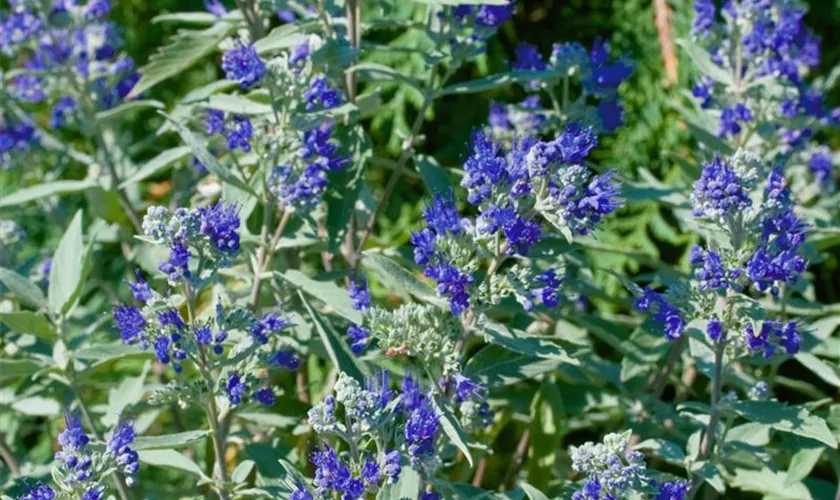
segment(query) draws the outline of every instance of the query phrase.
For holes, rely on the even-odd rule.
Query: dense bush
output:
[[[405,499],[468,498],[545,499],[838,498],[840,415],[837,328],[838,160],[830,146],[840,122],[840,108],[832,109],[838,13],[827,1],[807,6],[794,0],[565,2],[535,1],[398,0],[141,2],[12,0],[0,12],[0,480],[4,499],[277,498]]]

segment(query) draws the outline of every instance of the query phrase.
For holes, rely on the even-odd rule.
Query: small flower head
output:
[[[227,79],[239,82],[242,88],[249,88],[262,79],[266,70],[264,64],[253,45],[247,45],[239,40],[237,46],[228,50],[223,54],[222,63],[222,68]]]

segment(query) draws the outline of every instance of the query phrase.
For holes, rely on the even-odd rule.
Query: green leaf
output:
[[[229,169],[224,167],[215,156],[211,154],[203,142],[185,126],[181,123],[173,121],[173,126],[184,142],[191,150],[196,158],[206,167],[208,171],[215,175],[222,181],[233,185],[242,190],[255,195],[253,189],[240,179]],[[168,119],[172,120],[172,118],[164,113],[160,113]]]
[[[304,33],[300,33],[300,26],[293,24],[285,24],[275,28],[264,37],[254,43],[255,50],[261,55],[272,51],[289,48],[301,42],[305,37]]]
[[[410,76],[403,74],[392,68],[379,63],[367,62],[363,62],[350,67],[347,71],[351,71],[358,75],[361,79],[377,81],[395,81],[404,83],[416,89],[421,92],[425,91],[423,85],[418,81]]]
[[[549,500],[548,497],[539,490],[533,486],[528,483],[520,482],[519,487],[523,490],[530,500]]]
[[[0,357],[0,380],[13,379],[21,377],[27,377],[32,375],[45,367],[44,365],[33,360],[27,359],[7,359]]]
[[[319,281],[311,278],[301,271],[292,269],[282,273],[276,273],[279,277],[299,290],[322,302],[334,310],[337,314],[354,323],[361,324],[363,320],[361,313],[352,308],[350,299],[346,290],[340,287],[331,281]]]
[[[542,337],[533,335],[517,330],[510,330],[502,324],[488,322],[482,332],[487,342],[501,346],[514,352],[534,357],[558,360],[574,365],[580,365],[579,360],[570,357],[563,348],[556,344],[553,337]]]
[[[469,360],[465,368],[465,375],[473,379],[477,379],[489,387],[508,385],[524,380],[529,379],[556,369],[565,362],[557,359],[541,359],[514,352],[500,346],[490,345],[485,347]]]
[[[263,115],[272,113],[272,108],[271,104],[262,103],[254,101],[246,97],[238,95],[220,94],[214,94],[209,97],[208,103],[203,106],[206,108],[210,108],[236,114],[249,115]]]
[[[812,496],[805,485],[801,482],[790,485],[786,485],[786,475],[784,471],[772,471],[768,469],[756,470],[751,470],[739,468],[735,470],[735,475],[730,481],[731,486],[744,491],[753,492],[770,496],[777,499],[813,500]]]
[[[685,50],[689,57],[702,74],[711,78],[716,81],[728,86],[732,85],[732,77],[728,72],[713,62],[710,55],[706,50],[690,40],[686,39],[678,39],[677,43]]]
[[[377,500],[397,500],[414,499],[419,498],[421,483],[421,479],[418,473],[413,469],[409,467],[403,467],[399,475],[398,481],[393,484],[387,483],[381,488],[377,496]]]
[[[794,358],[824,381],[836,387],[840,387],[840,369],[835,365],[829,364],[810,353],[800,352]]]
[[[148,360],[144,365],[141,374],[136,377],[127,377],[123,378],[119,385],[109,391],[108,400],[108,405],[102,418],[102,423],[106,426],[114,426],[125,409],[139,402],[144,392],[144,382],[151,365]]]
[[[151,57],[148,63],[139,70],[142,76],[126,98],[132,99],[161,82],[171,77],[178,75],[214,50],[217,46],[227,35],[232,27],[230,24],[222,22],[200,31],[194,31],[182,30],[177,33],[171,43],[163,47]]]
[[[0,321],[6,324],[12,331],[34,335],[48,340],[55,339],[57,334],[55,330],[47,318],[40,314],[26,311],[18,312],[0,313]]]
[[[147,464],[161,467],[178,469],[197,476],[203,479],[209,479],[198,465],[185,455],[173,449],[165,449],[163,450],[146,450],[138,452],[140,461]]]
[[[19,413],[31,416],[53,416],[58,415],[61,411],[61,405],[55,400],[38,396],[27,397],[16,401],[11,404],[12,408]]]
[[[468,438],[461,427],[460,423],[447,403],[435,397],[435,404],[442,430],[456,447],[463,453],[471,468],[474,464],[467,442]]]
[[[414,159],[419,174],[430,194],[444,194],[448,193],[452,186],[448,173],[444,167],[440,165],[434,157],[426,155],[417,155]]]
[[[141,436],[136,438],[132,446],[136,451],[149,450],[169,449],[182,447],[205,440],[209,436],[209,431],[205,430],[196,430],[172,434],[153,436]]]
[[[353,354],[343,339],[339,336],[330,323],[313,308],[306,299],[303,293],[299,289],[298,294],[305,308],[310,316],[334,366],[340,371],[346,373],[363,384],[368,373],[367,367],[361,363]]]
[[[518,83],[524,83],[536,80],[559,77],[556,73],[537,71],[513,71],[489,76],[465,82],[461,82],[447,86],[438,93],[439,96],[476,93],[483,92],[507,86]]]
[[[644,440],[637,444],[633,449],[654,451],[656,456],[669,463],[680,466],[684,465],[686,456],[681,446],[671,441],[659,438]]]
[[[39,309],[44,304],[45,300],[44,294],[38,286],[34,284],[27,278],[19,274],[12,270],[0,267],[0,281],[24,304],[35,309]]]
[[[56,314],[65,314],[76,300],[81,290],[83,277],[85,272],[86,248],[83,241],[82,228],[83,215],[80,209],[75,215],[59,243],[54,255],[49,277],[48,298],[50,309]]]
[[[425,302],[430,303],[442,308],[447,307],[446,301],[439,297],[431,287],[398,263],[376,251],[365,251],[362,257],[362,265],[375,274],[388,290],[412,295]]]
[[[81,192],[98,184],[91,180],[63,180],[45,183],[19,190],[6,196],[0,197],[0,207],[6,207],[13,206],[54,195],[61,195]]]
[[[527,478],[534,487],[545,490],[549,486],[557,460],[557,455],[565,431],[566,414],[562,395],[556,384],[544,381],[531,404],[530,444],[529,448]]]
[[[788,406],[782,403],[773,401],[739,401],[731,404],[732,409],[737,413],[748,420],[768,425],[778,431],[790,433],[815,440],[825,444],[832,448],[837,448],[837,442],[828,427],[824,419],[810,414],[806,409],[794,406]]]
[[[114,118],[119,117],[123,114],[129,111],[145,108],[164,109],[165,105],[159,101],[153,100],[139,100],[135,101],[128,101],[118,106],[96,114],[96,119],[99,121],[103,121]]]
[[[162,152],[147,162],[132,175],[121,183],[119,187],[121,189],[154,176],[163,171],[170,165],[190,154],[191,150],[188,146],[178,146]]]
[[[349,166],[336,172],[329,172],[329,184],[336,187],[327,190],[325,198],[327,213],[326,225],[330,252],[338,253],[345,239],[349,224],[355,215],[356,205],[361,189],[365,164],[372,153],[372,147],[370,139],[362,127],[357,126],[352,128],[348,133],[347,143],[350,144],[348,156],[352,161]]]
[[[177,12],[158,15],[152,18],[152,23],[173,22],[179,22],[193,24],[212,25],[218,20],[217,16],[208,12]]]
[[[236,484],[244,483],[256,465],[254,461],[250,460],[245,460],[238,465],[235,469],[231,475],[231,481]]]
[[[136,346],[127,345],[122,342],[115,342],[110,344],[99,344],[89,347],[80,349],[74,352],[74,358],[81,360],[93,361],[98,364],[121,358],[128,356],[148,356],[148,353],[141,350]]]
[[[793,485],[800,482],[810,476],[811,472],[819,461],[826,447],[814,443],[810,445],[806,445],[798,450],[793,456],[789,465],[785,482],[787,486]]]

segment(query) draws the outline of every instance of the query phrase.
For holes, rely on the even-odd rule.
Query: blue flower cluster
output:
[[[679,310],[668,302],[663,295],[647,287],[641,296],[635,301],[634,306],[638,311],[652,313],[652,318],[654,322],[661,326],[665,335],[670,340],[674,340],[682,336],[685,328],[686,322]]]
[[[572,468],[585,478],[581,488],[572,495],[572,500],[602,500],[622,498],[627,491],[640,486],[648,482],[646,465],[644,459],[644,455],[638,451],[628,449],[628,441],[629,433],[623,434],[609,434],[604,437],[603,443],[586,443],[579,447],[571,447]]]
[[[673,480],[675,481],[670,481],[659,484],[654,500],[686,500],[689,491],[691,487],[691,483],[689,481],[681,480]]]
[[[105,487],[100,484],[102,478],[97,476],[112,467],[125,476],[126,485],[132,486],[136,482],[134,476],[139,469],[139,456],[132,448],[135,438],[133,422],[121,416],[116,426],[108,436],[104,453],[95,455],[89,449],[90,439],[84,432],[79,415],[64,410],[65,429],[58,435],[59,451],[54,455],[59,469],[53,476],[61,485],[61,490],[76,493],[73,497],[83,500],[100,500],[105,498]],[[51,486],[40,483],[32,487],[17,500],[51,500],[59,497]]]
[[[756,331],[756,327],[752,324],[747,325],[744,332],[743,337],[745,344],[751,353],[760,353],[766,358],[770,358],[775,355],[779,347],[783,348],[786,354],[793,355],[799,351],[802,339],[798,329],[798,324],[794,321],[789,321],[785,322],[778,320],[772,320],[768,321],[763,321]]]
[[[472,276],[460,270],[448,260],[445,252],[437,244],[449,237],[457,237],[464,231],[457,210],[451,197],[436,195],[423,211],[423,215],[428,227],[412,234],[411,241],[414,246],[414,259],[417,264],[423,266],[424,275],[436,281],[438,293],[449,298],[450,308],[453,314],[458,315],[465,311],[469,306],[469,289],[474,280]]]
[[[302,208],[312,208],[320,202],[327,186],[328,180],[328,172],[341,170],[350,160],[340,154],[339,147],[333,137],[333,123],[326,122],[321,125],[303,132],[300,152],[288,163],[275,168],[268,181],[269,188],[272,193],[279,201],[282,206]]]
[[[529,87],[533,90],[538,90],[544,87],[551,89],[564,79],[568,80],[573,75],[579,78],[584,93],[583,102],[588,95],[597,98],[598,102],[595,111],[602,129],[609,132],[616,130],[623,124],[624,109],[618,99],[618,87],[632,75],[633,67],[626,59],[610,60],[609,55],[609,43],[597,39],[589,52],[578,43],[554,44],[549,61],[545,61],[536,46],[521,42],[516,49],[515,59],[512,65],[515,70],[544,71],[548,73],[543,81],[535,80],[530,82]],[[541,126],[549,124],[544,118],[546,114],[556,114],[558,110],[540,110],[539,95],[531,95],[511,112],[495,103],[491,107],[490,120],[495,132],[503,137],[515,135],[521,137],[540,131]],[[563,102],[567,101],[571,97],[566,95]]]
[[[724,222],[729,218],[742,214],[744,210],[753,205],[748,192],[749,186],[745,184],[744,179],[740,178],[726,159],[718,155],[710,162],[703,165],[700,179],[695,181],[691,199],[694,206],[693,211],[695,216],[709,218],[717,221]]]
[[[363,313],[367,312],[371,306],[370,292],[366,281],[364,280],[358,282],[351,282],[348,292],[351,302],[351,307]],[[351,342],[350,348],[354,354],[359,355],[367,349],[370,340],[371,334],[370,330],[361,325],[353,324],[347,328],[347,335]]]
[[[177,283],[182,280],[194,278],[190,266],[190,260],[193,255],[191,249],[195,249],[197,254],[208,260],[207,265],[218,267],[227,267],[240,251],[240,238],[238,233],[241,222],[236,205],[219,201],[213,205],[192,209],[179,208],[172,212],[160,206],[150,207],[143,221],[143,228],[147,236],[157,243],[169,246],[169,258],[159,264],[159,269],[168,276],[170,283]]]
[[[83,5],[67,2],[41,4],[25,2],[11,2],[11,10],[0,18],[0,50],[22,71],[9,79],[9,94],[25,105],[48,101],[53,103],[50,122],[52,128],[61,128],[67,115],[77,109],[80,97],[90,101],[97,110],[112,108],[124,100],[139,78],[131,58],[118,54],[122,41],[116,26],[105,19],[110,11],[110,1],[96,0]],[[65,17],[58,16],[59,12],[71,15]],[[0,156],[4,148],[0,145]],[[18,137],[17,144],[23,139]]]
[[[230,120],[226,120],[225,113],[219,110],[213,109],[208,109],[205,124],[205,132],[210,136],[218,134],[224,136],[226,144],[229,150],[233,151],[240,150],[246,153],[251,151],[252,147],[251,142],[253,138],[253,126],[249,118],[244,115],[233,115]]]
[[[134,442],[135,438],[134,421],[124,418],[120,418],[115,428],[107,438],[106,447],[106,453],[112,457],[120,472],[125,476],[126,483],[129,487],[136,483],[135,475],[139,469],[139,455],[131,446]]]
[[[238,39],[236,46],[224,52],[221,65],[227,79],[237,81],[242,88],[250,88],[262,79],[266,70],[265,66],[254,46],[246,44]]]
[[[819,40],[804,26],[803,19],[805,12],[798,3],[785,0],[736,0],[725,2],[719,17],[715,2],[708,0],[696,0],[695,15],[692,25],[692,36],[710,50],[711,59],[729,78],[709,74],[703,75],[692,90],[703,108],[716,108],[720,110],[718,135],[724,138],[738,136],[749,123],[752,131],[760,122],[773,121],[782,140],[792,147],[799,147],[802,138],[812,135],[810,120],[824,125],[837,122],[838,113],[827,113],[822,97],[804,83],[803,78],[808,69],[817,66],[820,60]],[[763,88],[768,80],[783,85],[784,92],[769,91]],[[754,116],[757,110],[762,116]]]
[[[7,169],[11,167],[13,163],[13,159],[20,156],[39,144],[39,135],[33,124],[29,121],[20,121],[11,119],[10,117],[2,116],[0,128],[0,168]]]

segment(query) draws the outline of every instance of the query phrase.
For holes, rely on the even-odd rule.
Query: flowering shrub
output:
[[[618,132],[642,118],[623,100],[638,64],[603,40],[555,43],[548,54],[523,41],[497,73],[476,77],[502,28],[526,8],[523,2],[348,0],[342,2],[204,1],[206,11],[164,13],[155,20],[181,27],[140,69],[123,50],[123,30],[108,18],[118,5],[107,0],[11,1],[0,10],[0,266],[0,482],[4,500],[186,498],[383,499],[530,498],[685,500],[695,498],[830,498],[835,493],[838,435],[836,305],[828,305],[815,280],[831,262],[838,230],[835,155],[822,139],[840,120],[825,96],[832,82],[808,74],[820,65],[819,38],[804,25],[805,7],[794,0],[696,0],[680,43],[692,78],[675,108],[689,132],[681,175],[658,180],[649,170],[619,171],[608,147]],[[425,141],[435,110],[453,101],[481,103],[481,93],[493,93],[485,119],[458,148],[458,165],[445,165]],[[667,215],[658,225],[674,259],[620,242],[635,209],[651,206]],[[160,90],[208,61],[217,71],[179,97]],[[422,202],[395,198],[396,189],[416,177],[425,185]],[[138,138],[122,125],[140,117],[154,130]],[[372,132],[390,119],[395,132],[385,139]],[[611,255],[634,260],[634,265],[614,265]],[[413,104],[411,123],[399,106]]]

